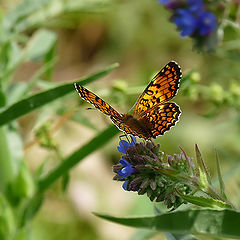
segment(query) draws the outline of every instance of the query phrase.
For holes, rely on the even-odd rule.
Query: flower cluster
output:
[[[207,9],[206,5],[204,4],[202,0],[160,0],[158,1],[167,8],[172,11],[171,21],[175,23],[180,31],[180,35],[183,37],[189,36],[196,40],[196,46],[200,47],[204,47],[208,49],[212,49],[215,42],[216,44],[216,36],[217,20],[215,15]]]
[[[175,209],[183,203],[185,202],[179,195],[178,193],[184,194],[188,194],[193,191],[192,186],[187,183],[186,179],[192,176],[193,170],[192,159],[188,157],[184,152],[177,154],[165,156],[163,152],[160,149],[160,145],[155,145],[150,142],[146,142],[136,143],[136,139],[134,137],[130,143],[126,141],[122,140],[119,143],[118,150],[124,154],[121,158],[118,164],[113,166],[113,170],[116,174],[113,179],[119,181],[124,181],[123,186],[124,190],[129,191],[135,191],[140,195],[147,194],[150,200],[159,202],[163,201],[167,207]],[[163,162],[165,157],[167,158],[167,162]]]

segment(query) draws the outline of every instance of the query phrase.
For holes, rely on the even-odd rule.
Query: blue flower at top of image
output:
[[[119,162],[120,163],[123,165],[123,168],[116,172],[121,176],[120,179],[121,179],[125,178],[129,176],[134,172],[135,172],[135,170],[132,166],[132,164],[131,164],[126,160],[122,158],[121,158]]]
[[[173,19],[173,21],[177,26],[180,30],[181,31],[180,35],[183,37],[189,36],[193,34],[196,29],[198,25],[198,22],[196,18],[193,14],[192,12],[187,9],[179,9],[176,11],[176,15]]]
[[[210,34],[215,30],[217,26],[216,19],[215,15],[213,13],[209,12],[200,12],[198,16],[198,30],[200,35],[202,36],[206,36]]]
[[[211,12],[206,10],[203,0],[188,0],[182,1],[178,0],[157,0],[166,7],[172,10],[173,14],[171,19],[177,26],[180,31],[180,35],[183,37],[192,36],[196,37],[201,36],[207,36],[211,34],[216,29],[217,25],[217,19],[215,15]]]
[[[188,9],[189,11],[194,12],[203,11],[204,7],[204,5],[202,1],[203,0],[188,0],[187,2],[189,6]]]
[[[118,151],[122,153],[126,154],[126,150],[130,147],[128,146],[134,146],[134,145],[136,142],[136,137],[131,136],[131,142],[129,143],[128,141],[124,140],[120,140],[119,142],[119,146],[117,146]]]

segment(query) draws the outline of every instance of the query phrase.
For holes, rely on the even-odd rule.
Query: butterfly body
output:
[[[112,121],[119,129],[125,131],[123,132],[128,132],[131,128],[132,133],[130,134],[135,135],[137,135],[133,133],[139,133],[137,134],[143,137],[141,138],[149,139],[153,137],[150,130],[147,125],[147,123],[144,118],[140,119],[135,118],[132,114],[128,114],[123,114],[122,115],[121,119],[115,119],[114,117],[110,117],[110,118]]]
[[[75,82],[75,87],[81,97],[105,114],[109,116],[112,121],[121,131],[148,140],[155,138],[159,135],[162,135],[178,122],[181,112],[179,106],[173,102],[167,102],[176,95],[179,88],[179,83],[182,75],[181,70],[177,63],[173,61],[171,61],[154,77],[137,101],[133,110],[133,114],[128,113],[124,114],[119,113],[102,99],[85,88],[76,83]]]

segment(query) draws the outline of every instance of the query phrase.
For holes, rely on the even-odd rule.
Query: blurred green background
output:
[[[52,45],[48,54],[56,60],[55,67],[40,77],[39,85],[35,85],[31,92],[35,93],[61,82],[66,82],[92,73],[118,61],[120,66],[105,77],[91,83],[87,87],[121,112],[125,113],[130,109],[153,76],[167,63],[171,60],[178,62],[183,72],[183,80],[178,93],[174,100],[181,108],[182,112],[179,123],[166,134],[157,138],[156,143],[160,143],[162,151],[168,154],[180,153],[179,145],[190,155],[194,157],[194,144],[197,142],[213,178],[216,176],[215,147],[219,153],[227,194],[232,202],[239,208],[240,132],[240,83],[239,55],[233,55],[239,50],[239,46],[235,48],[229,42],[238,39],[239,33],[230,27],[225,30],[224,40],[215,53],[209,54],[193,51],[191,38],[180,38],[175,25],[169,22],[169,12],[155,0],[121,1],[80,1],[48,1],[49,6],[42,7],[43,0],[31,5],[35,10],[24,8],[17,11],[21,13],[16,21],[16,7],[21,1],[6,0],[0,2],[2,17],[5,16],[6,25],[15,21],[14,31],[18,32],[18,42],[21,47],[32,41],[39,30],[46,31],[42,39],[34,45],[33,56],[16,63],[17,67],[11,72],[11,88],[16,90],[30,80],[45,61],[37,54],[49,41]],[[111,168],[121,158],[116,148],[119,140],[117,136],[98,151],[86,158],[70,172],[70,181],[66,191],[62,192],[60,183],[54,184],[47,192],[41,209],[30,225],[30,239],[60,240],[64,239],[71,240],[77,239],[128,240],[136,230],[107,222],[94,216],[92,212],[104,212],[119,216],[142,214],[152,214],[154,205],[146,197],[122,190],[121,183],[112,181],[113,174]],[[43,124],[50,120],[53,126],[58,125],[52,135],[62,155],[66,156],[89,140],[111,123],[107,117],[97,111],[86,110],[90,105],[79,98],[78,94],[74,92],[37,110],[18,119],[20,137],[19,144],[24,147],[24,160],[34,176],[38,168],[45,162],[46,173],[60,163],[59,157],[55,152],[43,147],[36,140],[36,131]],[[74,116],[63,118],[71,110],[75,111]],[[14,97],[7,96],[8,103],[14,102]],[[160,234],[151,239],[165,239]],[[17,52],[12,52],[10,57],[14,58]]]

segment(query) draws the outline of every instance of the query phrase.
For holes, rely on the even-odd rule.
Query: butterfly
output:
[[[112,122],[122,131],[128,134],[148,140],[155,139],[157,136],[162,135],[178,122],[181,113],[180,108],[175,102],[168,102],[178,93],[179,85],[182,75],[181,68],[175,61],[171,61],[162,68],[160,72],[155,75],[141,95],[135,104],[132,113],[121,114],[102,99],[90,91],[76,83],[74,85],[81,98],[87,101],[103,113],[109,116]]]

